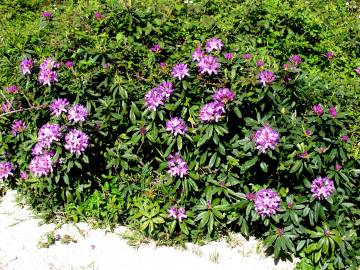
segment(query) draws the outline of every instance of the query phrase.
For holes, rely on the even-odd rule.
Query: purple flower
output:
[[[99,12],[96,12],[95,14],[95,18],[96,20],[100,20],[103,19],[103,15]]]
[[[41,70],[38,77],[39,82],[43,85],[46,85],[51,86],[51,83],[57,82],[58,81],[57,74],[56,72],[51,70],[45,69],[43,70]]]
[[[358,69],[354,69],[354,70],[360,77],[360,67],[356,68]]]
[[[321,116],[324,112],[323,107],[319,104],[317,104],[313,106],[313,110],[314,114],[319,115],[317,116]]]
[[[234,57],[233,53],[225,53],[224,56],[224,58],[228,60],[232,60]]]
[[[148,110],[152,110],[156,111],[157,107],[164,104],[164,96],[161,90],[158,87],[154,88],[146,93],[144,98],[145,100],[145,104]]]
[[[170,154],[168,157],[168,170],[167,172],[172,176],[178,176],[181,178],[188,174],[188,167],[185,161],[181,158],[180,154],[176,152],[177,153]]]
[[[20,179],[24,180],[28,179],[28,175],[26,171],[21,171],[20,174]]]
[[[336,55],[331,51],[327,51],[329,52],[326,52],[323,56],[329,60],[331,59]]]
[[[326,177],[317,177],[316,179],[312,181],[311,188],[311,192],[313,193],[313,197],[317,199],[321,199],[326,198],[332,194],[335,190],[333,181],[330,178]]]
[[[243,54],[242,58],[245,60],[248,60],[252,58],[252,55],[248,53],[244,54]]]
[[[9,162],[0,162],[0,180],[4,180],[8,178],[8,177],[13,175],[13,173],[11,171],[14,169],[11,163]]]
[[[75,129],[68,132],[65,137],[65,149],[66,149],[72,153],[80,154],[85,151],[88,145],[89,137],[83,132]]]
[[[210,38],[212,39],[208,39],[206,43],[206,51],[209,52],[214,51],[212,50],[219,51],[222,49],[223,45],[222,41],[220,40],[222,39],[214,38]]]
[[[165,98],[169,98],[174,91],[173,87],[173,83],[171,82],[166,81],[161,83],[160,83],[158,87],[158,88],[164,97]]]
[[[214,101],[206,104],[201,107],[200,112],[200,120],[203,122],[211,122],[213,121],[218,122],[222,117],[222,116],[225,112],[224,104],[223,103],[218,101]]]
[[[289,67],[290,66],[286,63],[284,64],[283,65],[284,70],[286,70],[287,71]]]
[[[175,219],[177,218],[177,207],[175,206],[171,206],[173,207],[169,207],[171,208],[167,210],[169,214],[168,216],[169,218],[171,217]]]
[[[227,88],[219,88],[212,97],[214,101],[218,101],[224,104],[225,104],[234,100],[236,96],[236,95],[234,92]]]
[[[42,13],[42,17],[44,17],[46,19],[51,19],[52,17],[52,13],[50,11],[46,11]]]
[[[274,82],[276,78],[272,71],[270,71],[264,70],[259,73],[257,77],[259,80],[259,82],[263,84],[263,86],[269,85],[270,84]]]
[[[25,59],[21,61],[20,66],[21,71],[24,75],[27,74],[31,74],[31,70],[33,67],[33,61],[31,59],[25,58]]]
[[[33,158],[30,162],[29,167],[30,173],[34,175],[39,177],[48,175],[50,173],[53,171],[52,156],[50,153],[46,153],[42,155],[34,156]]]
[[[66,61],[64,65],[66,66],[64,67],[71,68],[75,65],[74,64],[73,61],[69,60],[67,61]]]
[[[217,74],[218,72],[218,70],[217,70],[221,65],[222,64],[218,63],[218,59],[215,57],[208,55],[210,56],[205,56],[201,58],[199,62],[196,64],[201,74],[208,73],[210,76],[212,73]]]
[[[202,51],[200,47],[197,47],[193,53],[192,56],[192,61],[199,61],[204,55],[204,51]]]
[[[67,112],[67,110],[66,108],[69,104],[68,100],[65,98],[60,98],[52,101],[52,102],[49,106],[50,111],[52,115],[59,116],[60,116],[62,112]]]
[[[178,63],[180,64],[176,64],[172,69],[172,73],[173,78],[179,78],[177,79],[181,80],[187,76],[191,76],[189,74],[189,70],[187,64],[183,63]]]
[[[7,92],[12,93],[17,93],[18,91],[18,87],[14,85],[12,85],[6,88]]]
[[[291,57],[290,55],[289,62],[296,66],[297,65],[298,65],[302,63],[302,58],[298,55],[292,55]]]
[[[150,49],[150,51],[156,53],[160,53],[162,49],[159,44],[157,44],[153,45]]]
[[[161,69],[167,68],[165,67],[168,65],[164,62],[160,62],[159,65]]]
[[[342,165],[341,165],[338,163],[335,164],[335,169],[336,171],[340,171],[342,169]]]
[[[256,63],[257,67],[261,67],[260,68],[264,66],[265,65],[264,61],[260,60],[256,61]]]
[[[185,135],[186,131],[187,131],[187,127],[184,120],[182,118],[176,117],[172,117],[166,124],[166,130],[173,134],[175,136],[179,134],[184,135]]]
[[[350,139],[349,138],[347,135],[342,135],[341,137],[341,141],[346,142]]]
[[[334,118],[337,116],[337,111],[335,107],[333,106],[331,107],[330,107],[328,111],[330,116]]]
[[[106,69],[111,67],[111,64],[109,63],[105,63],[102,65],[104,69]]]
[[[85,106],[79,104],[75,104],[72,108],[69,109],[67,119],[68,117],[68,120],[73,122],[75,123],[80,122],[84,122],[86,119],[88,115],[88,112]]]
[[[61,126],[58,124],[53,124],[47,123],[40,128],[38,134],[38,142],[41,145],[48,147],[50,147],[51,143],[55,141],[59,141],[62,135],[61,130]]]
[[[299,154],[299,156],[300,158],[305,159],[309,157],[309,155],[307,151],[305,151]]]
[[[252,193],[248,192],[250,193],[246,193],[245,197],[246,199],[251,201],[255,201],[256,197],[256,193]]]
[[[46,58],[40,65],[40,69],[43,70],[51,70],[55,68],[59,68],[60,66],[60,64],[50,57]]]
[[[309,137],[310,135],[311,137],[312,131],[310,129],[306,129],[305,134],[305,136]]]
[[[32,149],[32,155],[36,156],[44,154],[47,150],[48,147],[42,143],[37,143]]]
[[[1,107],[1,111],[4,113],[9,112],[11,107],[11,104],[9,102],[5,102],[3,103],[2,103]]]
[[[256,195],[256,198],[254,203],[256,212],[263,217],[268,217],[275,214],[279,210],[280,202],[281,201],[279,196],[277,192],[276,192],[271,189],[263,189],[259,191],[258,191]]]
[[[16,120],[12,125],[12,129],[11,133],[15,136],[20,133],[24,131],[26,129],[26,125],[24,121],[20,120]]]
[[[252,138],[256,145],[256,147],[261,153],[265,153],[268,149],[270,149],[274,150],[276,145],[277,145],[280,138],[280,133],[269,126],[265,124],[262,128],[258,129]]]

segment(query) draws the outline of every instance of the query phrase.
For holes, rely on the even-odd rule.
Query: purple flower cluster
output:
[[[313,193],[313,197],[317,199],[321,199],[326,198],[332,194],[335,190],[333,181],[330,178],[326,177],[318,177],[312,181],[311,188],[311,192]]]
[[[321,116],[324,112],[323,107],[319,104],[317,104],[313,106],[313,110],[314,114],[319,115],[317,116]]]
[[[164,104],[164,101],[169,98],[174,91],[172,82],[166,82],[166,81],[161,83],[156,87],[151,90],[145,94],[145,104],[148,110],[152,110],[156,111],[157,107]]]
[[[85,106],[79,104],[75,104],[68,110],[68,114],[67,116],[68,120],[73,122],[75,123],[80,122],[84,122],[86,119],[88,115],[88,112]]]
[[[187,218],[186,212],[184,207],[177,208],[176,206],[172,206],[168,210],[169,216],[168,214],[169,219],[171,217],[175,219],[178,219],[180,223],[183,220],[181,219]]]
[[[337,111],[335,107],[333,106],[329,108],[328,111],[330,116],[334,118],[337,116]]]
[[[52,102],[49,106],[50,111],[52,115],[59,116],[60,116],[62,112],[67,112],[67,110],[66,108],[69,104],[68,100],[65,98],[60,98],[52,101]]]
[[[178,176],[181,178],[188,174],[188,167],[186,163],[181,157],[179,153],[173,153],[168,156],[168,161],[167,166],[168,164],[168,170],[167,172],[172,176]]]
[[[263,189],[257,192],[255,202],[254,200],[255,208],[256,212],[263,217],[268,217],[275,214],[278,210],[280,205],[280,198],[277,192],[276,192],[271,189]]]
[[[89,137],[83,132],[75,129],[68,132],[65,137],[65,149],[66,149],[72,153],[80,154],[85,151],[88,145]]]
[[[349,139],[350,138],[346,135],[342,135],[340,139],[342,140],[340,141],[347,142]]]
[[[47,123],[40,128],[38,134],[38,143],[43,146],[46,147],[50,147],[51,143],[55,141],[59,141],[62,135],[61,130],[61,126],[58,124],[53,124]]]
[[[56,61],[49,57],[50,58],[45,59],[40,65],[40,72],[38,76],[38,79],[41,84],[51,86],[51,83],[57,82],[58,80],[56,71],[52,70],[55,68],[59,68],[60,66]]]
[[[248,53],[244,54],[243,54],[242,58],[245,60],[248,60],[252,58],[252,55]]]
[[[261,82],[263,86],[269,85],[274,82],[276,78],[272,71],[264,70],[260,72],[261,73],[256,76],[258,77],[260,84]]]
[[[185,135],[186,131],[187,131],[187,127],[184,120],[182,118],[176,117],[172,117],[166,124],[166,130],[168,131],[175,136],[179,134],[184,135]]]
[[[24,131],[26,129],[26,125],[24,121],[20,120],[17,120],[12,124],[12,128],[11,133],[14,137],[15,136],[20,133]]]
[[[215,57],[208,55],[209,56],[205,56],[200,59],[197,64],[196,64],[201,74],[208,73],[209,75],[218,73],[218,68],[222,65],[217,61],[219,60]]]
[[[265,153],[268,149],[275,149],[276,144],[277,145],[280,138],[280,133],[269,126],[268,125],[264,125],[263,127],[256,131],[256,132],[252,138],[256,145],[256,147],[261,153]]]
[[[42,17],[46,19],[51,19],[52,17],[52,13],[50,11],[46,11],[42,13]]]
[[[301,64],[302,62],[302,58],[298,55],[292,55],[291,57],[290,55],[289,62],[291,63],[295,66]]]
[[[13,167],[11,163],[9,162],[0,162],[0,180],[3,180],[8,178],[8,177],[13,175],[13,173],[11,172],[13,169]]]
[[[28,179],[28,175],[26,171],[21,171],[20,174],[20,179],[24,180]]]
[[[204,51],[202,51],[200,46],[197,46],[195,50],[192,55],[192,61],[199,61],[204,55]]]
[[[333,58],[335,55],[332,51],[329,51],[325,53],[324,56],[326,58],[329,60]]]
[[[178,63],[180,64],[176,64],[172,69],[172,73],[171,73],[173,78],[178,78],[180,80],[184,79],[186,76],[190,76],[189,74],[189,70],[187,64],[183,63]]]
[[[103,17],[102,13],[98,12],[95,13],[95,18],[96,20],[100,20],[104,18]]]
[[[33,67],[33,61],[31,59],[25,58],[25,59],[21,61],[20,66],[21,71],[24,75],[27,74],[31,74],[31,71]]]
[[[232,60],[234,58],[234,54],[232,53],[225,53],[224,56],[224,58],[228,60]]]
[[[225,112],[224,104],[223,103],[218,101],[214,101],[203,105],[200,110],[200,120],[203,122],[211,122],[213,121],[218,122],[222,117],[222,116]]]
[[[17,93],[18,91],[18,87],[14,85],[12,85],[8,87],[7,86],[6,91],[9,93]]]
[[[214,50],[216,51],[220,51],[222,49],[223,45],[222,41],[221,40],[221,39],[216,38],[212,38],[207,40],[206,45],[205,47],[207,52],[210,52]]]
[[[260,60],[256,61],[256,63],[257,67],[261,68],[265,65],[264,61]]]
[[[160,62],[159,65],[161,69],[167,68],[165,67],[168,65],[164,62]]]
[[[153,45],[150,49],[150,51],[156,53],[160,53],[162,49],[160,45],[158,44]]]
[[[68,68],[72,68],[74,66],[74,62],[70,60],[69,60],[65,62],[64,66]]]
[[[1,112],[5,113],[10,111],[11,105],[9,102],[4,102],[3,104],[2,102],[1,108]]]
[[[35,156],[30,162],[29,167],[30,173],[34,175],[35,176],[42,177],[40,176],[45,176],[52,172],[53,170],[52,158],[52,154],[49,152],[44,154]]]
[[[234,92],[227,88],[219,88],[212,97],[214,101],[216,101],[220,102],[224,104],[228,103],[234,100],[236,96],[236,95]]]

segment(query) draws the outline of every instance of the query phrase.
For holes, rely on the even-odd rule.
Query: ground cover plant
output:
[[[17,189],[25,195],[32,206],[50,220],[56,214],[73,221],[94,219],[105,224],[127,224],[162,242],[200,241],[219,237],[230,230],[262,238],[269,251],[277,258],[289,258],[292,253],[301,258],[298,269],[356,269],[360,262],[359,219],[359,83],[360,79],[359,44],[359,10],[355,2],[334,1],[325,5],[319,0],[310,5],[299,1],[218,1],[170,2],[166,1],[122,2],[115,1],[50,4],[46,1],[6,1],[1,6],[1,77],[1,120],[0,172],[1,184]]]

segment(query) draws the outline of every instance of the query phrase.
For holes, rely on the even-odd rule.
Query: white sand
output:
[[[91,229],[87,223],[66,224],[57,230],[55,224],[39,225],[40,220],[35,218],[29,210],[15,203],[16,191],[8,191],[0,203],[0,270],[67,270],[88,269],[109,270],[116,269],[173,270],[230,269],[261,270],[274,269],[278,270],[293,269],[295,263],[287,262],[281,262],[275,265],[273,258],[266,257],[259,248],[259,242],[253,238],[247,241],[238,234],[232,235],[231,247],[224,240],[207,244],[203,246],[188,244],[186,250],[170,247],[156,247],[155,243],[143,244],[137,249],[128,245],[126,240],[120,237],[120,233],[127,231],[126,227],[118,227],[111,233],[101,229]],[[56,232],[63,240],[66,234],[76,241],[76,243],[62,244],[60,240],[48,248],[38,248],[39,241],[43,241],[47,232]]]

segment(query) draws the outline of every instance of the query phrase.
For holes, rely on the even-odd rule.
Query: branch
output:
[[[39,110],[44,108],[48,106],[45,105],[41,105],[37,106],[33,106],[28,108],[26,108],[15,110],[1,114],[0,113],[0,117],[8,115],[19,112],[21,112],[29,110]]]

